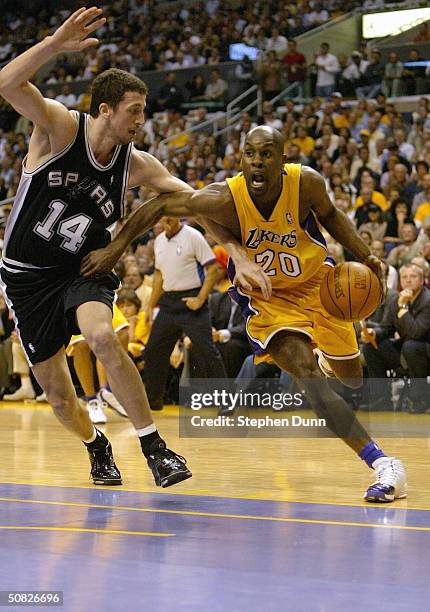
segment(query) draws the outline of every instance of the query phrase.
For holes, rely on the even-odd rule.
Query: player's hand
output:
[[[102,276],[110,273],[119,259],[119,255],[108,245],[107,247],[95,250],[90,252],[82,259],[80,269],[80,274],[86,278]]]
[[[54,33],[51,37],[51,44],[55,47],[58,52],[77,52],[85,50],[89,47],[97,45],[99,41],[97,38],[87,38],[87,36],[105,24],[106,18],[102,17],[102,9],[95,7],[88,8],[90,9],[81,8],[74,12]]]
[[[247,258],[244,258],[237,262],[235,260],[235,268],[236,272],[234,282],[234,284],[239,286],[246,291],[250,291],[254,288],[260,289],[263,297],[266,301],[270,298],[272,291],[272,286],[269,278],[259,266]]]
[[[193,311],[197,311],[198,310],[203,306],[205,302],[201,298],[197,297],[186,297],[182,298],[182,301],[186,303],[187,308]]]
[[[363,263],[369,267],[377,276],[381,286],[382,291],[381,296],[381,304],[385,301],[387,293],[387,289],[386,276],[388,268],[380,259],[373,255],[369,255]]]

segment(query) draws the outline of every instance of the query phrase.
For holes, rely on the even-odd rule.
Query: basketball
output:
[[[339,320],[355,322],[368,318],[376,309],[380,303],[381,297],[381,286],[377,276],[368,266],[357,262],[347,262],[336,266],[330,270],[321,283],[320,292],[321,303],[328,313]]]

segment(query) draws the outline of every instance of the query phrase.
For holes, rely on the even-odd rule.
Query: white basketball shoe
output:
[[[374,462],[374,468],[376,475],[376,481],[369,487],[364,495],[364,499],[369,502],[382,503],[387,503],[407,496],[407,488],[406,473],[402,461],[393,457],[382,457]]]

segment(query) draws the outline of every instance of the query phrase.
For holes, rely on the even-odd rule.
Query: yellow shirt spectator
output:
[[[385,196],[381,193],[377,191],[373,191],[372,194],[371,201],[376,204],[380,207],[382,211],[385,211],[389,208],[389,204]],[[357,209],[364,204],[363,199],[360,195],[356,200],[354,208]]]
[[[297,145],[300,149],[301,153],[306,156],[311,155],[314,150],[315,146],[315,140],[309,136],[305,136],[307,137],[301,138],[297,137],[291,140],[292,144]]]
[[[414,220],[418,227],[422,227],[430,222],[430,202],[423,202],[418,208],[415,215]]]

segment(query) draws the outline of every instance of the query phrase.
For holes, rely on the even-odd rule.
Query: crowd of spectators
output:
[[[263,0],[239,2],[235,0],[209,0],[193,3],[175,3],[173,9],[170,3],[159,3],[154,0],[116,0],[103,6],[104,14],[107,18],[107,25],[99,34],[101,41],[99,49],[84,57],[58,61],[51,76],[61,81],[71,78],[92,78],[96,70],[116,66],[138,72],[157,69],[171,69],[206,64],[215,64],[229,59],[229,44],[236,42],[244,42],[265,51],[273,50],[280,56],[286,51],[287,40],[361,5],[358,0],[332,0],[323,3],[313,0],[291,0],[285,3],[278,0]],[[30,4],[18,1],[5,6],[0,17],[0,62],[8,60],[26,44],[42,38],[62,23],[72,8],[76,10],[83,2],[63,2],[61,11],[52,1],[45,2],[35,1]]]

